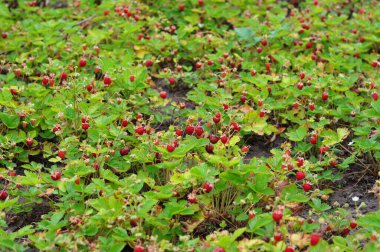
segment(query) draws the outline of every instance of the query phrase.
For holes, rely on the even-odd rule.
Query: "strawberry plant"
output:
[[[380,145],[380,103],[378,99],[380,75],[380,1],[310,1],[218,1],[214,0],[152,1],[18,1],[0,2],[1,39],[0,37],[0,246],[5,251],[229,251],[378,251],[380,247],[379,187]]]

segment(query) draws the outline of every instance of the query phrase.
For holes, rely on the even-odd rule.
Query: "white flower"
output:
[[[347,144],[350,146],[355,142],[352,141]]]
[[[359,197],[355,196],[353,198],[352,196],[352,201],[356,202],[359,201]]]

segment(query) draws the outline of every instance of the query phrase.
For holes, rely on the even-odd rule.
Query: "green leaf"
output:
[[[302,126],[297,129],[297,130],[290,132],[286,133],[286,134],[289,138],[289,140],[297,142],[301,141],[306,137],[307,133],[307,128],[303,126]]]
[[[19,116],[15,115],[13,115],[6,113],[0,112],[0,118],[3,123],[9,128],[12,129],[16,128],[19,124],[20,123],[20,119]]]

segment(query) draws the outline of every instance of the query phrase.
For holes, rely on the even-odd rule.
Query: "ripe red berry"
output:
[[[255,70],[251,70],[251,76],[255,76],[256,75],[256,71]]]
[[[185,5],[184,4],[180,4],[178,8],[180,12],[181,11],[184,11],[185,7]]]
[[[226,144],[228,141],[228,137],[226,135],[222,135],[220,138],[221,142],[224,144]]]
[[[129,79],[130,79],[131,82],[134,82],[135,78],[135,76],[134,75],[130,75]]]
[[[202,67],[202,63],[201,62],[197,62],[195,65],[196,68],[198,69]]]
[[[30,147],[31,146],[33,145],[33,139],[29,138],[27,138],[26,141],[26,145]]]
[[[311,42],[307,42],[306,45],[306,49],[310,49],[312,47],[312,43]]]
[[[77,179],[73,182],[78,185],[80,184],[80,179]]]
[[[263,39],[261,42],[262,45],[265,46],[269,43],[268,42],[266,39]]]
[[[5,39],[6,39],[8,35],[7,34],[6,32],[2,32],[2,38]]]
[[[204,6],[204,0],[198,0],[198,4],[202,6],[203,4]]]
[[[175,146],[170,144],[166,146],[168,147],[167,148],[168,152],[173,152],[175,150]]]
[[[327,92],[325,92],[327,91],[323,92],[322,96],[322,100],[324,100],[324,101],[328,99],[329,96]]]
[[[61,177],[61,172],[59,171],[53,171],[51,174],[52,181],[53,179],[55,181],[60,179]]]
[[[312,144],[316,144],[317,142],[317,137],[313,136],[310,138],[310,143]]]
[[[209,182],[205,182],[202,186],[202,187],[205,191],[206,192],[208,193],[212,191],[214,187],[213,184],[212,184]]]
[[[297,160],[297,166],[299,167],[303,166],[304,160],[304,158],[300,157],[298,157]]]
[[[58,152],[58,156],[62,159],[65,159],[65,152],[63,150],[59,150]]]
[[[299,103],[297,102],[296,101],[293,105],[294,110],[295,109],[298,109],[299,107]]]
[[[242,152],[248,152],[249,148],[248,146],[242,146],[241,149]]]
[[[261,48],[263,47],[258,47],[257,50],[258,53],[261,53],[263,49]]]
[[[308,183],[304,183],[303,185],[303,189],[306,193],[307,192],[311,190],[312,190],[313,186],[312,185]]]
[[[283,215],[282,211],[278,210],[276,210],[272,213],[272,217],[275,222],[279,223],[283,216]]]
[[[62,80],[66,80],[67,78],[67,73],[63,71],[62,73],[61,71],[60,78]]]
[[[0,191],[0,200],[4,200],[2,201],[6,200],[6,199],[8,196],[8,194],[6,190],[4,189]]]
[[[195,130],[194,126],[190,125],[189,125],[187,126],[186,126],[185,130],[186,134],[191,135],[193,134]]]
[[[195,132],[197,136],[201,136],[203,132],[203,128],[200,126],[196,126],[195,128]]]
[[[135,132],[139,135],[143,135],[145,132],[145,128],[143,127],[139,127],[135,129]]]
[[[219,140],[219,139],[216,135],[212,134],[209,136],[210,143],[211,142],[213,144],[217,143]]]
[[[213,65],[213,61],[212,60],[208,60],[207,64],[209,65],[207,66],[212,66]]]
[[[303,72],[301,72],[299,76],[301,78],[299,79],[304,79],[305,77],[305,73]]]
[[[286,247],[285,251],[283,252],[294,252],[294,249],[291,247]]]
[[[89,84],[86,86],[87,91],[90,92],[92,91],[93,87],[93,85]]]
[[[250,211],[248,217],[250,220],[254,218],[256,215],[254,211]]]
[[[246,96],[244,95],[242,95],[240,99],[241,101],[241,102],[245,103],[246,101]]]
[[[45,75],[42,79],[42,84],[44,85],[48,85],[49,81],[49,78],[46,76]]]
[[[121,148],[119,152],[121,156],[123,156],[128,155],[130,150],[129,149],[128,147],[123,147],[122,150]]]
[[[271,67],[270,63],[266,63],[266,65],[265,66],[268,71],[270,71],[270,67]]]
[[[220,122],[221,118],[215,115],[213,118],[214,123],[216,124]]]
[[[85,58],[81,58],[79,62],[79,66],[81,67],[85,67],[87,63]]]
[[[274,240],[278,242],[282,240],[282,234],[278,232],[277,231],[274,235]]]
[[[171,77],[170,79],[169,77],[169,83],[172,85],[174,85],[176,81],[175,78]]]
[[[146,68],[147,67],[151,67],[153,63],[152,62],[152,61],[148,59],[148,60],[145,61]]]
[[[379,100],[378,99],[378,94],[379,93],[376,92],[372,93],[372,99],[375,101]]]
[[[187,195],[188,202],[192,204],[197,202],[197,198],[195,194],[193,193],[191,193]]]
[[[144,252],[144,247],[140,245],[136,245],[134,248],[134,252]]]
[[[166,99],[167,97],[167,92],[163,91],[160,92],[160,96],[162,99]]]
[[[210,154],[213,154],[214,148],[214,146],[212,145],[206,145],[205,147],[206,151]]]
[[[264,110],[260,110],[259,115],[262,119],[265,115],[265,111]]]
[[[105,86],[107,86],[111,84],[112,82],[112,80],[107,74],[104,78],[103,82]]]
[[[310,243],[313,247],[314,246],[318,244],[320,240],[320,236],[317,234],[312,234],[310,237]]]
[[[350,232],[351,231],[347,228],[345,228],[341,231],[341,235],[344,237],[347,236]]]
[[[380,65],[379,62],[375,61],[374,60],[371,64],[373,68],[375,68],[379,66]]]
[[[305,177],[305,173],[302,171],[298,171],[296,174],[296,179],[299,180],[303,180]]]
[[[222,247],[218,247],[220,246],[216,247],[213,251],[214,252],[225,252],[225,249]]]
[[[123,119],[121,122],[121,126],[123,127],[127,127],[129,123],[130,122],[126,119]]]
[[[312,112],[315,108],[315,104],[314,103],[311,103],[309,104],[309,108]]]
[[[297,88],[300,90],[302,90],[304,85],[302,82],[298,82],[300,83],[297,83]]]
[[[355,229],[357,227],[357,223],[353,221],[350,223],[350,228],[353,229]]]
[[[103,16],[107,16],[109,14],[109,10],[104,10],[103,14],[105,15]]]
[[[87,130],[89,128],[89,124],[87,123],[82,123],[82,128],[83,130]]]
[[[260,99],[258,101],[258,106],[262,107],[261,106],[263,105],[263,101],[264,100]]]

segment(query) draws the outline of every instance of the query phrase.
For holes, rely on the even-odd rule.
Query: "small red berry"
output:
[[[327,100],[329,96],[327,92],[323,92],[322,96],[322,100],[326,101]]]
[[[167,92],[163,91],[160,92],[160,96],[162,99],[166,99],[167,97]]]
[[[221,142],[224,144],[226,144],[228,141],[228,137],[226,135],[222,135],[220,138]]]
[[[283,216],[283,215],[282,211],[278,210],[277,210],[272,213],[272,217],[275,222],[279,223]]]
[[[2,38],[5,39],[6,39],[8,35],[7,34],[6,32],[2,32]]]
[[[311,103],[309,104],[309,108],[312,112],[315,108],[315,104],[314,103]]]
[[[30,147],[33,145],[33,139],[29,138],[27,138],[26,141],[26,145]]]
[[[193,193],[191,193],[187,195],[188,202],[192,204],[196,203],[197,202],[197,198],[195,194]]]
[[[135,132],[140,135],[143,135],[145,132],[145,128],[143,127],[139,127],[135,129]]]
[[[353,221],[350,223],[350,228],[353,229],[355,229],[357,227],[357,223]]]
[[[304,158],[300,157],[298,157],[297,160],[297,166],[299,167],[303,166],[304,160]]]
[[[105,86],[107,86],[111,84],[112,83],[112,79],[110,77],[106,75],[104,78],[103,82]]]
[[[146,68],[147,67],[151,67],[153,63],[152,62],[152,61],[148,59],[148,60],[145,61]]]
[[[213,154],[214,148],[214,146],[212,145],[206,145],[205,147],[206,151],[210,154]]]
[[[130,150],[129,149],[128,147],[123,147],[122,150],[121,148],[119,152],[121,156],[123,156],[128,155]]]
[[[172,85],[174,85],[176,82],[175,78],[171,77],[170,79],[169,77],[169,83]]]
[[[171,144],[167,145],[167,148],[168,152],[173,152],[175,150],[175,146],[173,145],[169,145]]]
[[[61,177],[61,172],[59,171],[53,171],[51,174],[52,181],[53,179],[55,181],[60,179]]]
[[[310,237],[310,243],[313,247],[314,246],[318,244],[320,240],[320,236],[317,234],[312,234]]]
[[[299,180],[303,180],[305,177],[305,173],[302,171],[298,171],[296,174],[296,179]]]
[[[206,192],[208,193],[212,191],[214,187],[213,184],[212,184],[209,182],[205,182],[202,187],[205,191]]]
[[[4,189],[0,191],[0,200],[4,201],[4,199],[5,201],[8,196],[8,194],[6,190]]]
[[[312,190],[313,186],[312,185],[308,183],[304,183],[303,186],[304,191],[307,192],[311,190]]]
[[[59,150],[58,152],[58,156],[62,159],[65,159],[65,152],[63,150]]]
[[[372,99],[375,101],[379,100],[378,99],[378,94],[379,93],[376,92],[372,93]]]
[[[85,58],[81,58],[79,62],[79,66],[81,67],[85,67],[87,63]]]

